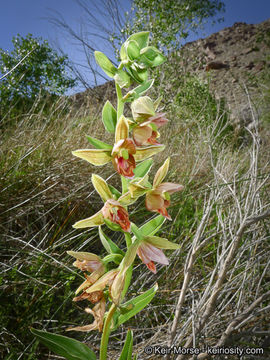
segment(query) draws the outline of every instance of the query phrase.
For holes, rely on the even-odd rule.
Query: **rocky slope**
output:
[[[265,78],[270,71],[270,19],[256,25],[239,22],[208,37],[186,44],[179,53],[180,65],[185,66],[187,71],[194,72],[203,80],[209,79],[210,88],[215,95],[217,99],[222,97],[226,99],[233,121],[243,125],[251,125],[253,120],[252,113],[252,107],[250,106],[249,97],[254,100],[260,96],[260,81]]]

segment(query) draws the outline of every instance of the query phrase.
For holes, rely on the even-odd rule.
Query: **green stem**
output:
[[[122,192],[122,194],[125,194],[128,190],[128,183],[127,179],[123,176],[121,176]]]
[[[107,351],[108,343],[110,332],[110,328],[111,322],[113,315],[116,310],[116,305],[114,304],[112,304],[108,313],[104,324],[102,336],[100,346],[100,360],[107,360]]]
[[[120,86],[116,83],[115,82],[117,97],[117,120],[118,122],[121,116],[122,116],[124,108],[124,104],[122,92]]]
[[[125,237],[127,248],[129,248],[132,243],[131,235],[129,233],[125,233]]]

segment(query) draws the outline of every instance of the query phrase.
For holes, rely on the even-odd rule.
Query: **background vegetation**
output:
[[[172,55],[160,72],[160,81],[153,90],[153,98],[163,95],[161,107],[165,109],[170,122],[161,132],[162,143],[167,145],[166,150],[156,157],[156,169],[170,154],[172,166],[168,181],[180,182],[186,187],[183,192],[174,196],[170,212],[173,218],[160,235],[181,244],[182,248],[171,254],[169,267],[159,267],[157,276],[145,270],[141,276],[134,277],[132,291],[138,293],[149,288],[157,281],[159,285],[158,295],[144,312],[129,323],[134,332],[140,359],[147,359],[142,349],[148,345],[163,345],[174,344],[188,347],[219,346],[264,347],[264,355],[259,358],[269,359],[269,299],[270,295],[269,258],[270,239],[269,224],[270,185],[269,181],[270,125],[267,113],[263,113],[258,117],[255,106],[251,105],[254,119],[254,128],[244,128],[240,135],[230,122],[225,100],[217,101],[210,92],[208,84],[179,68],[176,60]],[[27,111],[9,121],[9,114],[5,114],[5,127],[1,127],[0,174],[1,181],[0,204],[1,315],[0,352],[4,360],[33,359],[58,359],[39,344],[28,330],[32,327],[64,334],[67,326],[89,323],[88,315],[84,313],[84,305],[72,302],[74,291],[81,281],[80,276],[72,265],[72,259],[66,255],[66,250],[102,252],[96,230],[76,231],[70,225],[99,209],[101,204],[91,185],[92,166],[73,158],[70,150],[88,147],[85,134],[108,140],[101,124],[102,102],[94,103],[91,98],[85,99],[83,108],[68,97],[63,96],[50,100],[50,112],[44,110],[48,103],[44,97],[36,96]],[[258,98],[252,99],[253,103],[265,103],[269,100],[270,78],[265,76],[258,86]],[[99,333],[73,333],[72,336],[91,344],[92,349],[97,350]],[[144,204],[140,202],[132,207],[132,218],[143,224],[146,214]],[[127,331],[124,327],[114,337],[111,355],[113,360]],[[103,176],[117,187],[117,178],[109,165],[101,170]],[[120,235],[113,239],[122,247],[123,241]],[[251,359],[260,357],[246,356],[242,359]],[[113,97],[111,92],[103,98]],[[144,266],[138,261],[137,266]]]

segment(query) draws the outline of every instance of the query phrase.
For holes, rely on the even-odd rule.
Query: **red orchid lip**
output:
[[[123,207],[121,205],[118,201],[111,199],[105,203],[105,204],[102,210],[102,211],[104,218],[105,218],[118,225],[122,228],[122,230],[126,232],[130,232],[131,226],[131,224],[129,220],[129,215],[126,209]]]
[[[116,156],[113,160],[113,164],[115,168],[116,171],[121,175],[127,178],[133,179],[132,178],[134,177],[134,173],[133,170],[135,169],[136,165],[134,157],[131,155],[129,155],[129,157],[127,160],[122,157],[120,157]]]
[[[136,165],[135,160],[133,154],[137,153],[136,152],[135,142],[131,139],[128,138],[123,140],[123,139],[118,141],[115,145],[112,151],[112,162],[115,169],[119,174],[125,177],[132,179],[134,176],[133,170],[135,169]],[[128,154],[128,159],[125,159],[122,155],[122,150],[126,150]]]

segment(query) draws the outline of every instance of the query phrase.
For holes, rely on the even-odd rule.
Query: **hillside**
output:
[[[247,90],[252,98],[259,95],[258,84],[255,80],[261,78],[262,74],[270,71],[270,19],[256,25],[243,23],[236,23],[231,27],[226,28],[204,39],[200,39],[194,42],[186,44],[179,55],[180,60],[178,65],[186,67],[186,71],[195,72],[202,79],[210,78],[210,88],[217,99],[225,98],[234,121],[243,125],[249,125],[252,121],[252,116],[250,112],[250,107],[247,101]],[[181,55],[185,58],[181,61]]]

